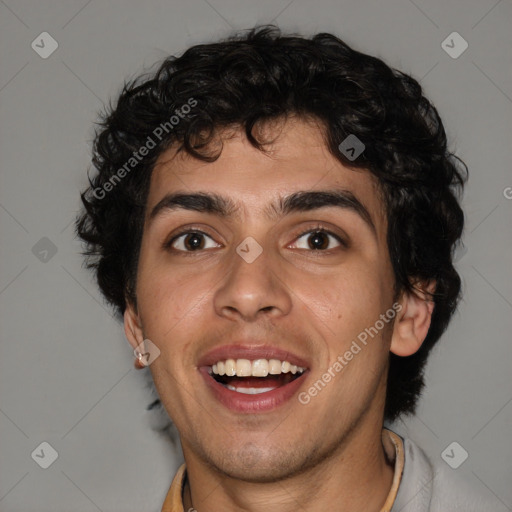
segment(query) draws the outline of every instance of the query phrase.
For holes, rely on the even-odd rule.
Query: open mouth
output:
[[[267,393],[286,385],[301,377],[306,370],[305,368],[294,365],[287,361],[282,361],[275,359],[259,359],[255,360],[241,359],[229,359],[225,361],[219,361],[208,369],[209,375],[217,382],[229,390],[248,395],[253,395]]]
[[[237,344],[219,346],[204,355],[199,359],[197,367],[212,397],[219,403],[236,414],[256,414],[269,413],[287,405],[294,407],[292,399],[305,384],[310,371],[309,364],[305,358],[276,346],[251,344],[249,339]]]

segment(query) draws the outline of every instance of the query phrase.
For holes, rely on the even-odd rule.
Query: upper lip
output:
[[[247,359],[251,360],[262,359],[277,359],[281,361],[287,361],[294,365],[309,369],[309,363],[303,358],[287,350],[275,346],[258,344],[253,344],[246,342],[240,343],[218,346],[205,354],[199,359],[198,367],[211,366],[219,361],[224,361],[228,359]]]

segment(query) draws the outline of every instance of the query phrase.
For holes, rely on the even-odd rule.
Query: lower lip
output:
[[[212,392],[216,399],[229,409],[235,412],[242,413],[252,413],[267,412],[275,409],[291,399],[294,394],[299,390],[305,378],[306,370],[302,375],[291,382],[267,392],[253,395],[245,394],[236,392],[225,387],[208,374],[208,368],[204,367],[199,369],[207,385]]]

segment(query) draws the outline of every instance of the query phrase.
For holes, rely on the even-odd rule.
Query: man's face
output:
[[[162,154],[152,174],[138,270],[137,292],[138,312],[129,309],[140,324],[142,334],[162,351],[150,367],[161,401],[179,430],[185,457],[212,465],[230,476],[251,481],[270,481],[292,474],[327,457],[352,431],[380,433],[392,321],[366,342],[340,369],[332,365],[353,347],[352,342],[391,308],[393,300],[393,275],[386,242],[386,218],[371,173],[346,168],[328,152],[317,125],[292,119],[270,135],[276,138],[269,156],[254,148],[240,133],[225,141],[220,158],[209,164],[172,150]],[[301,191],[351,193],[369,213],[369,220],[356,207],[330,205],[319,208],[292,208],[283,215],[268,208],[290,195]],[[159,208],[152,218],[151,213],[168,194],[218,194],[240,208],[229,216],[185,208]],[[209,374],[215,361],[251,360],[265,359],[254,367],[278,373],[264,377],[215,377]],[[306,368],[302,374],[282,373],[284,360]],[[331,379],[325,378],[312,393],[307,392],[331,367]],[[247,362],[238,362],[238,372],[247,371]],[[318,225],[330,233],[318,234]],[[201,230],[204,234],[182,234]]]

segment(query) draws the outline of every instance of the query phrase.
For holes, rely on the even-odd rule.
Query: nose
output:
[[[247,261],[234,251],[229,271],[214,296],[214,306],[217,314],[233,320],[238,318],[247,322],[252,322],[256,320],[262,315],[269,315],[274,318],[286,314],[290,311],[292,303],[289,287],[284,281],[284,272],[279,267],[279,262],[266,249],[252,262]]]

